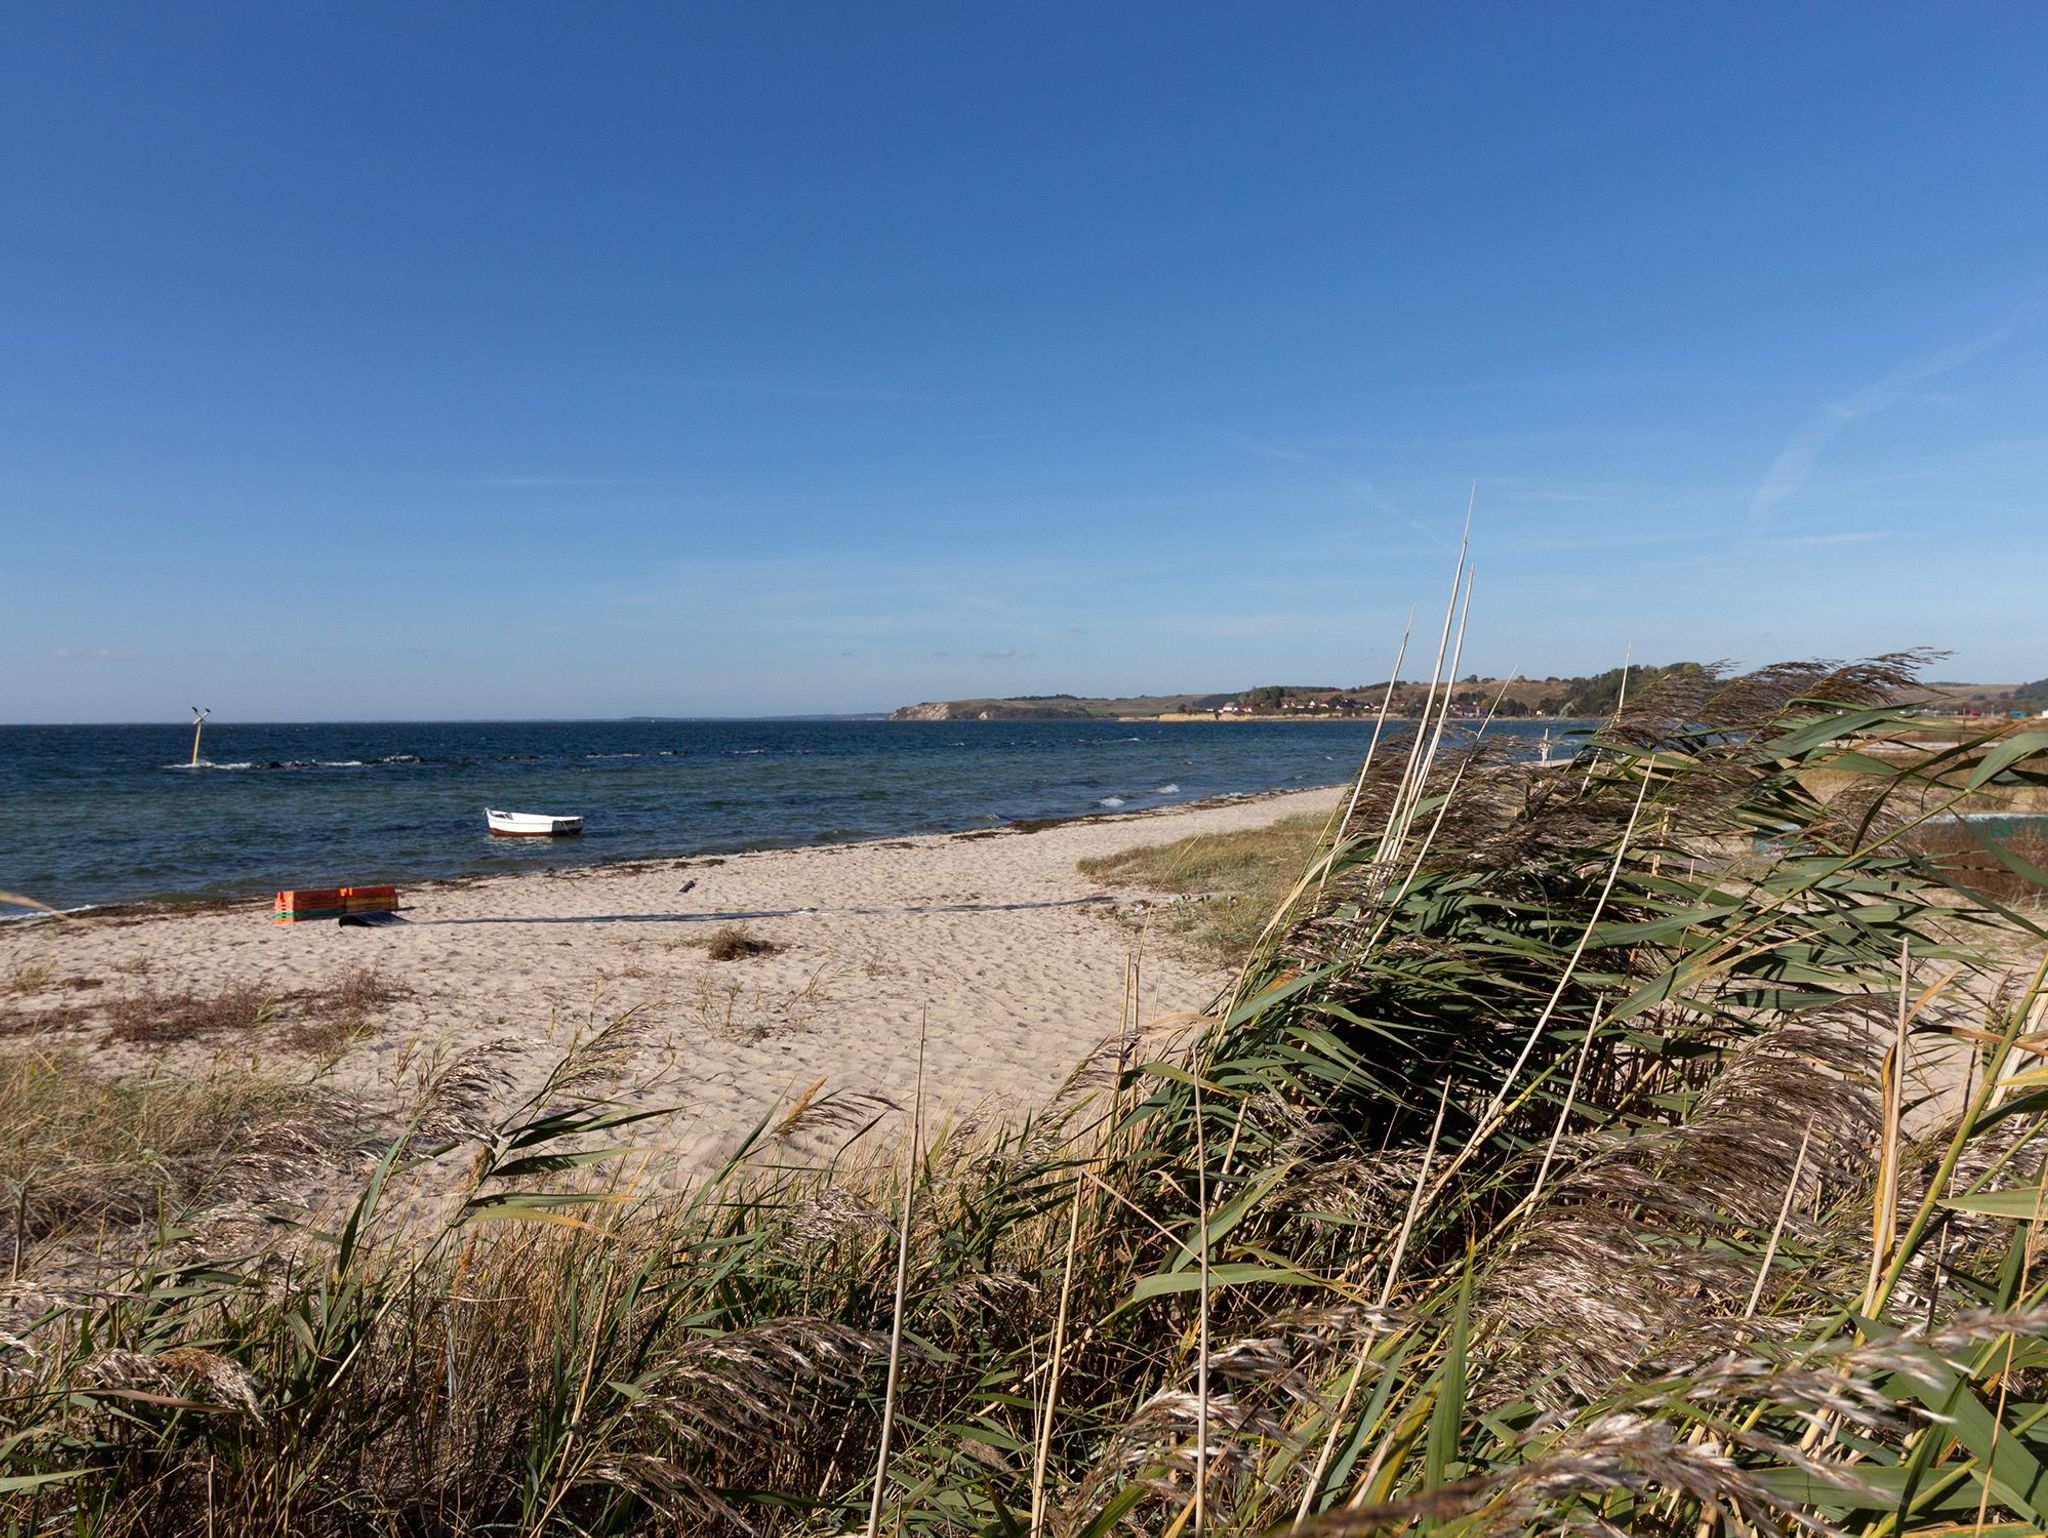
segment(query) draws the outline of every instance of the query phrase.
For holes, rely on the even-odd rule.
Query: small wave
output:
[[[1112,808],[1120,807],[1126,804],[1126,798],[1112,795],[1100,799],[1095,803],[1100,806]]]
[[[303,771],[317,769],[356,769],[391,763],[420,763],[420,758],[407,755],[388,759],[310,760],[276,760],[221,762],[202,760],[195,764],[188,762],[165,764],[161,768],[182,772]]]
[[[1157,795],[1167,795],[1179,793],[1180,789],[1177,783],[1170,782],[1154,788],[1150,793]]]
[[[617,760],[636,759],[644,755],[637,752],[598,753],[592,752],[584,754],[585,760]]]
[[[23,909],[19,911],[0,911],[0,923],[66,917],[93,911],[103,905],[90,903],[58,909]]]

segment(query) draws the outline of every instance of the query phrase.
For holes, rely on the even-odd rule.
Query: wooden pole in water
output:
[[[192,708],[194,712],[194,736],[190,763],[194,768],[199,764],[200,741],[203,723],[210,713],[210,709],[202,709],[196,706]]]

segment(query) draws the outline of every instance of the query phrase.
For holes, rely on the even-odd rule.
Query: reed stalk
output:
[[[928,1026],[928,1008],[921,1013],[914,1106],[911,1133],[906,1151],[901,1194],[901,1216],[897,1235],[894,1292],[889,1339],[887,1379],[884,1394],[873,1492],[867,1519],[867,1538],[877,1538],[880,1528],[882,1503],[886,1489],[900,1369],[910,1248],[909,1238],[918,1182],[919,1160],[922,1142],[924,1060]]]

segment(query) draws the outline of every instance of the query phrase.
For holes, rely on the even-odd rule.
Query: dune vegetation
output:
[[[1183,938],[1198,951],[1233,965],[1242,962],[1262,935],[1272,914],[1288,898],[1303,869],[1322,851],[1329,831],[1324,817],[1311,814],[1284,818],[1264,827],[1223,833],[1197,834],[1160,845],[1146,845],[1079,861],[1080,872],[1108,886],[1167,894],[1174,900],[1169,908],[1138,910],[1144,923]]]
[[[2041,1273],[2044,934],[2030,915],[2048,875],[2009,848],[1928,841],[1983,786],[2048,783],[2048,737],[2012,726],[1907,759],[1860,746],[1896,726],[1914,658],[1782,667],[1734,678],[1678,672],[1633,697],[1568,763],[1536,769],[1423,729],[1376,753],[1251,942],[1236,981],[1207,1014],[1122,1027],[1030,1121],[977,1135],[916,1124],[891,1146],[828,1095],[785,1109],[717,1176],[681,1196],[637,1199],[612,1150],[637,1116],[606,1100],[627,1020],[575,1048],[542,1094],[492,1118],[489,1062],[456,1059],[381,1146],[353,1208],[326,1228],[286,1223],[237,1254],[195,1252],[190,1218],[171,1223],[131,1272],[86,1283],[18,1275],[0,1385],[0,1518],[11,1532],[92,1534],[887,1533],[1859,1533],[2038,1532],[2048,1525],[2048,1278]],[[781,1138],[837,1118],[851,1141],[832,1168],[780,1162]],[[428,1209],[402,1196],[427,1158],[468,1162],[459,1198]]]

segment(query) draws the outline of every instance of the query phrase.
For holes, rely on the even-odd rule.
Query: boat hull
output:
[[[557,816],[549,814],[525,814],[486,809],[487,826],[491,835],[497,837],[556,837],[581,835],[583,820],[581,816]]]

